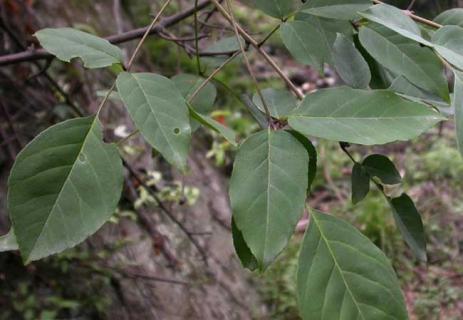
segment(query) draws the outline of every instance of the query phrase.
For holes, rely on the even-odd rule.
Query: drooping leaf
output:
[[[100,122],[93,117],[68,120],[53,126],[42,132],[20,152],[11,171],[8,183],[8,209],[21,254],[26,263],[64,250],[77,245],[99,229],[111,216],[115,211],[122,191],[123,177],[122,163],[116,145],[103,143]]]
[[[246,243],[241,232],[237,227],[233,218],[232,220],[232,234],[235,251],[240,260],[243,267],[248,269],[252,271],[256,270],[258,268],[258,264],[256,259],[253,255]]]
[[[0,236],[0,252],[3,252],[17,250],[19,249],[13,229],[10,229],[8,233],[2,236]]]
[[[447,81],[444,75],[444,68],[442,63],[439,59],[429,48],[423,47],[416,43],[401,37],[397,39],[381,33],[369,28],[360,28],[359,37],[362,45],[375,60],[394,74],[403,76],[411,82],[423,89],[433,93],[445,100],[449,101],[449,94]]]
[[[361,90],[344,87],[320,90],[313,94],[307,95],[299,107],[293,111],[289,117],[289,125],[294,129],[305,135],[318,137],[336,141],[342,141],[364,145],[383,144],[398,140],[406,140],[414,138],[440,121],[445,120],[443,116],[424,105],[406,100],[387,90]]]
[[[368,173],[364,167],[360,163],[355,163],[352,170],[351,186],[352,190],[352,203],[357,204],[365,198],[369,192],[370,188],[370,177]]]
[[[261,270],[268,266],[283,249],[287,244],[304,209],[307,186],[308,168],[307,164],[309,160],[308,153],[300,142],[287,131],[274,131],[267,129],[251,136],[241,146],[235,160],[234,167],[230,183],[230,197],[234,220],[244,239],[257,261]]]
[[[202,114],[207,114],[211,112],[217,95],[217,89],[213,84],[209,82],[196,96],[190,103],[196,111]],[[195,75],[189,74],[180,74],[171,78],[184,98],[188,100],[196,90],[204,82],[204,78]]]
[[[456,25],[462,27],[463,27],[463,8],[454,8],[443,12],[437,16],[434,20],[435,22],[440,24],[443,25]]]
[[[375,177],[379,179],[381,183],[387,185],[391,185],[400,184],[402,181],[401,175],[397,170],[393,162],[387,157],[383,155],[377,154],[370,155],[363,160],[362,164],[365,169],[372,178]]]
[[[454,73],[455,77],[454,84],[454,92],[452,104],[454,108],[455,112],[455,121],[457,141],[459,150],[463,156],[463,74],[455,70]]]
[[[84,66],[88,68],[100,68],[110,66],[114,64],[123,62],[123,55],[121,50],[104,39],[85,32],[70,28],[46,28],[35,33],[35,35],[44,49],[54,55],[59,59],[66,62],[70,62],[74,58],[80,58],[84,62]]]
[[[288,132],[290,132],[305,148],[306,149],[309,156],[308,171],[308,193],[310,193],[310,190],[313,183],[316,177],[317,171],[317,165],[318,157],[317,152],[315,147],[309,139],[303,135],[296,131],[292,130]]]
[[[439,29],[434,33],[432,37],[432,41],[434,45],[434,49],[446,60],[451,64],[461,70],[463,70],[463,47],[462,43],[463,35],[463,28],[458,26],[445,26]]]
[[[312,210],[311,222],[304,239],[300,254],[297,278],[297,285],[298,303],[301,315],[304,320],[341,319],[345,320],[368,319],[391,319],[401,320],[408,319],[405,303],[400,288],[399,283],[388,259],[372,242],[351,225],[334,217]]]
[[[206,127],[218,133],[224,137],[228,142],[234,146],[236,146],[237,145],[235,132],[231,129],[214,120],[214,119],[206,115],[201,114],[197,112],[191,107],[189,108],[192,118],[194,119]]]
[[[165,77],[159,75],[147,73],[129,73],[125,72],[120,74],[117,79],[117,89],[135,124],[150,145],[162,154],[169,163],[183,170],[186,168],[186,164],[191,136],[191,130],[189,118],[189,111],[185,100],[173,82]]]
[[[425,45],[432,47],[430,42],[423,38],[421,31],[417,24],[407,15],[401,10],[393,6],[385,4],[371,6],[368,10],[358,13],[363,17],[386,27],[387,28],[392,30],[405,37]]]
[[[278,89],[268,88],[263,90],[262,89],[262,94],[268,108],[271,116],[277,118],[283,118],[287,116],[292,110],[296,108],[298,103],[296,98],[289,91],[282,89]],[[265,112],[265,109],[262,103],[260,96],[256,93],[253,97],[253,101],[256,106],[263,112]]]
[[[369,67],[367,63],[361,54],[356,48],[352,40],[342,34],[338,34],[333,47],[333,59],[335,68],[342,80],[348,85],[354,88],[361,88],[359,89],[367,88],[371,79],[371,75]]]
[[[301,9],[302,12],[310,13],[310,14],[327,18],[339,19],[348,20],[352,20],[358,16],[358,12],[368,9],[372,5],[371,1],[367,0],[309,0]]]
[[[415,256],[422,261],[427,261],[426,250],[426,242],[423,224],[421,218],[420,214],[417,210],[412,200],[408,195],[404,193],[400,197],[391,199],[389,201],[392,208],[396,224],[402,235],[405,241],[410,247]]]
[[[245,3],[247,2],[271,16],[277,18],[282,19],[284,18],[296,10],[299,6],[301,0],[246,0]]]
[[[312,24],[304,21],[293,21],[282,24],[280,30],[280,34],[284,44],[294,58],[300,63],[312,66],[320,72],[323,70],[323,64],[330,61],[331,56],[329,43],[326,42],[325,34],[320,33]]]

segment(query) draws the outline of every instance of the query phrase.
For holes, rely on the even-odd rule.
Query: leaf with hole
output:
[[[389,29],[396,32],[401,35],[424,45],[432,47],[432,44],[428,40],[424,39],[419,26],[407,15],[401,10],[393,6],[385,4],[379,4],[371,7],[368,10],[358,13],[363,17],[369,20],[384,26]]]
[[[186,170],[186,165],[191,137],[191,130],[188,106],[183,96],[172,81],[160,75],[148,73],[129,73],[125,72],[118,75],[117,82],[117,89],[121,98],[126,106],[136,126],[151,146],[161,153],[168,162],[182,170]]]
[[[351,184],[352,194],[352,204],[356,204],[363,200],[368,194],[370,190],[370,176],[365,168],[359,163],[355,163],[352,170]]]
[[[388,259],[371,241],[352,226],[346,222],[331,216],[312,210],[310,225],[304,238],[299,258],[297,278],[297,293],[299,309],[303,319],[312,320],[335,319],[351,320],[362,319],[391,319],[401,320],[408,319],[406,306],[400,288],[398,280]]]
[[[371,80],[371,73],[368,64],[361,54],[356,48],[352,40],[342,34],[338,33],[336,40],[333,47],[333,59],[335,68],[342,80],[351,87],[360,89],[367,88]]]
[[[35,33],[35,34],[43,48],[63,61],[68,62],[75,58],[81,58],[86,68],[100,68],[110,66],[114,64],[123,62],[123,55],[121,49],[113,45],[107,40],[82,31],[70,28],[46,28]]]
[[[306,196],[309,158],[306,149],[296,138],[286,131],[274,131],[267,129],[250,136],[241,146],[236,156],[229,191],[234,220],[238,229],[241,230],[244,239],[258,263],[259,269],[264,270],[286,246],[304,210]]]
[[[392,208],[397,227],[400,231],[405,241],[409,246],[416,257],[422,261],[427,261],[426,250],[426,242],[423,224],[420,213],[418,212],[412,199],[405,193],[400,196],[401,197],[389,199],[389,202]]]
[[[365,10],[372,6],[371,1],[367,0],[309,0],[301,9],[301,11],[307,13],[317,16],[336,19],[350,20],[354,19],[358,16],[358,12]]]
[[[446,118],[425,105],[406,100],[387,90],[362,90],[343,87],[319,90],[314,94],[307,95],[299,107],[293,111],[289,117],[289,125],[295,130],[307,136],[313,136],[336,141],[341,141],[366,145],[383,144],[399,140],[410,140]]]
[[[449,101],[449,93],[447,81],[444,75],[444,67],[442,63],[432,50],[426,47],[422,47],[417,43],[410,41],[403,37],[391,36],[366,27],[360,29],[359,36],[360,41],[363,46],[376,61],[396,75],[400,75],[419,87],[432,93],[438,96],[445,101]]]
[[[287,91],[283,89],[278,89],[268,88],[261,91],[266,105],[269,109],[270,115],[275,118],[280,119],[285,117],[293,110],[297,107],[298,102],[294,95]],[[253,102],[261,111],[265,113],[265,109],[260,96],[256,93],[253,97]]]
[[[21,254],[26,263],[39,259],[75,246],[97,231],[111,216],[115,211],[122,191],[123,177],[122,163],[115,144],[105,144],[102,139],[101,127],[99,121],[93,117],[68,120],[53,126],[42,132],[20,152],[13,166],[8,182],[8,209]]]

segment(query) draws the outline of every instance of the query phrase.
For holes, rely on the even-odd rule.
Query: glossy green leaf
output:
[[[3,252],[17,250],[19,249],[13,229],[10,229],[8,233],[2,236],[0,236],[0,252]]]
[[[408,319],[406,307],[400,288],[399,283],[388,259],[372,242],[351,225],[334,217],[312,210],[311,222],[304,239],[300,254],[297,278],[297,291],[299,308],[302,318],[306,320],[319,320],[338,319],[342,320],[373,319],[380,319],[401,320]]]
[[[46,28],[35,33],[35,35],[44,49],[56,56],[59,59],[66,62],[70,62],[74,58],[80,58],[84,62],[84,66],[88,68],[100,68],[110,66],[114,64],[123,62],[123,55],[121,50],[104,39],[85,32],[70,28]]]
[[[372,5],[371,1],[367,0],[309,0],[301,9],[302,12],[310,13],[310,14],[327,18],[342,19],[347,20],[351,20],[357,17],[359,12],[367,9]]]
[[[202,114],[207,114],[211,112],[215,101],[217,96],[217,89],[213,84],[209,82],[195,97],[190,103],[194,108],[198,112]],[[196,90],[202,84],[205,79],[191,74],[180,74],[171,78],[184,98],[188,100]]]
[[[237,227],[233,218],[232,220],[232,234],[235,251],[240,260],[243,267],[248,269],[252,271],[256,270],[258,268],[258,264],[256,259],[253,255],[246,243],[241,232]]]
[[[361,90],[344,87],[320,90],[313,94],[307,95],[299,107],[293,111],[289,118],[289,125],[295,130],[305,135],[318,137],[336,141],[341,141],[365,145],[382,144],[398,140],[408,140],[417,136],[445,118],[427,106],[406,100],[387,90]]]
[[[308,153],[300,142],[287,131],[273,131],[268,129],[257,133],[248,138],[241,146],[236,157],[230,184],[230,197],[234,220],[244,239],[256,259],[261,270],[268,266],[284,248],[287,244],[304,210],[307,186],[308,168],[307,164],[309,160]]]
[[[280,30],[280,34],[283,42],[294,58],[300,63],[312,66],[321,72],[323,69],[323,64],[330,61],[331,53],[331,48],[329,43],[327,43],[326,34],[321,33],[310,23],[303,21],[293,21],[282,24]]]
[[[379,179],[381,183],[387,185],[391,185],[400,184],[402,181],[401,175],[397,170],[394,164],[388,157],[378,154],[374,154],[369,156],[363,160],[362,164],[365,169],[372,178],[375,177]]]
[[[423,38],[420,28],[412,19],[401,10],[393,6],[385,4],[371,6],[368,10],[359,13],[361,16],[371,21],[375,22],[388,28],[407,38],[428,46],[433,46],[430,42]]]
[[[305,148],[309,156],[308,171],[308,193],[310,193],[310,190],[313,183],[316,177],[317,171],[317,167],[318,157],[317,152],[315,147],[309,139],[303,135],[296,131],[292,130],[288,132],[290,132]]]
[[[261,10],[267,14],[273,17],[277,18],[282,19],[289,15],[297,9],[300,3],[300,0],[248,0],[244,2],[249,2],[255,7]]]
[[[297,107],[298,102],[294,95],[288,91],[283,89],[278,89],[268,88],[261,91],[266,104],[269,109],[271,116],[280,119],[286,117],[289,113]],[[256,106],[263,112],[265,112],[265,109],[262,103],[260,96],[256,93],[253,97],[253,101]]]
[[[403,76],[411,82],[419,87],[431,92],[445,100],[449,101],[449,93],[447,81],[444,75],[444,68],[442,63],[436,55],[429,48],[423,47],[416,43],[402,39],[396,39],[380,33],[372,29],[364,27],[360,29],[359,38],[362,45],[375,60],[394,74]]]
[[[335,68],[342,80],[351,87],[356,88],[367,88],[371,80],[371,75],[369,67],[367,63],[361,54],[356,48],[352,40],[342,34],[338,34],[333,47],[333,59]]]
[[[218,133],[224,137],[228,142],[234,146],[236,146],[237,145],[235,132],[231,129],[214,120],[214,119],[206,115],[203,115],[197,112],[191,107],[189,108],[191,116],[191,117],[206,127]]]
[[[455,112],[455,121],[457,141],[459,150],[463,156],[463,74],[457,71],[454,71],[455,76],[454,85],[454,92],[452,104],[454,108]]]
[[[360,163],[355,163],[352,170],[351,184],[352,192],[352,204],[356,204],[363,200],[366,197],[370,190],[370,177],[368,173],[364,167]]]
[[[434,49],[446,60],[451,64],[461,70],[463,70],[463,28],[458,26],[444,26],[435,32],[432,37],[432,41],[434,45]]]
[[[426,250],[426,242],[423,224],[421,218],[420,214],[417,210],[412,200],[408,195],[404,193],[400,197],[391,199],[389,201],[392,207],[396,224],[402,235],[405,241],[410,247],[415,256],[422,261],[427,261]]]
[[[463,27],[463,8],[454,8],[443,12],[437,16],[434,20],[435,22],[440,24],[443,25],[456,25],[462,27]]]
[[[103,143],[100,122],[93,117],[68,120],[53,126],[42,132],[20,152],[11,171],[8,183],[8,209],[22,257],[26,263],[64,250],[77,245],[99,229],[111,216],[115,211],[122,191],[123,179],[122,163],[116,145]]]
[[[161,153],[171,164],[183,170],[186,168],[187,159],[191,137],[191,131],[188,106],[185,100],[173,82],[165,77],[159,75],[148,73],[129,73],[125,72],[120,74],[117,79],[117,89],[133,120],[136,126],[151,146]]]

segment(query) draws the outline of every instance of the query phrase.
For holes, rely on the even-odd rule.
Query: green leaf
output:
[[[300,0],[249,0],[246,2],[251,2],[253,6],[261,10],[267,14],[273,17],[281,19],[285,18],[287,16],[296,10],[299,6]]]
[[[317,16],[302,12],[298,12],[295,17],[295,20],[300,21],[304,21],[309,23],[313,25],[318,31],[321,35],[325,42],[331,47],[334,42],[336,38],[336,33],[341,33],[349,37],[353,36],[354,32],[353,26],[349,21],[333,19],[325,18]]]
[[[201,58],[201,61],[205,64],[210,68],[217,68],[228,59],[231,53],[240,50],[240,45],[235,35],[230,37],[226,37],[222,38],[218,41],[213,43],[204,49],[204,53],[216,54],[220,54],[224,53],[223,55],[219,55],[208,57],[206,56]],[[245,42],[241,39],[243,43]],[[238,57],[234,59],[237,60]]]
[[[280,28],[280,34],[283,42],[294,58],[300,63],[313,66],[315,68],[320,72],[323,70],[323,65],[325,62],[329,63],[331,55],[331,44],[327,42],[326,34],[321,33],[310,23],[303,21],[293,21],[282,24]],[[335,34],[332,38],[334,43]]]
[[[388,259],[370,240],[349,224],[334,217],[313,210],[311,222],[304,239],[300,254],[297,281],[298,304],[302,318],[308,320],[339,319],[348,320],[365,319],[394,319],[401,320],[408,319],[406,307],[400,288],[399,283]]]
[[[248,269],[252,271],[256,270],[258,268],[258,264],[256,259],[253,255],[246,243],[241,232],[237,227],[232,217],[232,234],[235,251],[240,260],[243,267]]]
[[[290,112],[296,108],[298,103],[296,98],[289,91],[282,89],[278,89],[268,88],[261,91],[270,113],[272,117],[280,119],[286,117]],[[256,106],[263,112],[265,112],[265,109],[262,103],[260,96],[256,93],[253,97],[253,101]]]
[[[19,249],[13,229],[10,229],[8,233],[2,236],[0,236],[0,252],[3,252],[17,250]]]
[[[445,101],[441,98],[430,92],[418,87],[402,76],[398,76],[392,83],[389,88],[389,90],[393,91],[410,100],[418,102],[424,102],[432,105],[438,107],[445,108],[449,107],[449,103]]]
[[[191,131],[188,106],[185,100],[173,82],[165,77],[159,75],[148,73],[129,73],[125,72],[120,74],[117,79],[117,89],[129,112],[136,126],[151,146],[161,153],[169,163],[185,171],[191,136]]]
[[[293,111],[289,118],[289,125],[294,129],[305,135],[318,137],[326,139],[368,145],[383,144],[398,140],[410,140],[446,118],[424,105],[406,100],[387,90],[361,90],[344,87],[328,89],[320,90],[313,94],[307,95],[299,107]]]
[[[327,18],[341,19],[346,20],[351,20],[358,17],[358,12],[368,9],[372,5],[371,1],[367,0],[309,0],[301,9],[301,11],[310,14]]]
[[[352,40],[342,34],[338,34],[333,48],[333,57],[335,68],[341,78],[345,83],[354,88],[367,88],[371,79],[371,75],[369,67],[367,63],[361,54],[356,48]]]
[[[269,127],[269,122],[266,116],[254,103],[251,98],[251,97],[246,94],[241,95],[241,100],[245,106],[246,106],[253,117],[259,125],[260,129],[264,129]]]
[[[26,263],[39,259],[75,246],[97,231],[111,216],[115,211],[122,191],[123,177],[122,163],[115,144],[105,144],[102,139],[101,124],[93,117],[68,120],[53,126],[42,132],[20,152],[11,171],[8,183],[8,209],[22,257]]]
[[[209,82],[196,96],[190,103],[194,108],[198,112],[202,114],[207,114],[211,112],[215,101],[217,96],[217,92],[216,88],[213,84]],[[189,100],[191,96],[196,90],[202,84],[205,79],[191,74],[180,74],[171,78],[184,98]]]
[[[352,177],[351,181],[352,193],[352,204],[356,204],[363,200],[366,197],[370,190],[370,177],[366,169],[359,163],[355,163],[352,170]]]
[[[210,117],[205,115],[203,115],[197,112],[191,107],[189,108],[191,116],[191,117],[206,127],[218,133],[224,137],[228,142],[234,146],[236,146],[237,145],[236,140],[236,136],[235,132],[231,129],[227,127],[216,121]]]
[[[318,159],[317,152],[315,147],[309,139],[298,132],[291,129],[290,133],[303,145],[307,152],[309,156],[308,171],[308,188],[307,193],[310,193],[310,190],[313,183],[316,177],[317,171],[317,163]]]
[[[393,211],[395,221],[404,239],[411,249],[414,254],[420,261],[427,261],[426,250],[426,242],[423,224],[420,215],[415,206],[412,200],[408,195],[404,193],[400,197],[391,199],[389,201]]]
[[[457,141],[459,150],[463,156],[463,74],[455,70],[454,71],[455,77],[454,92],[452,104],[454,108],[455,112],[455,121]]]
[[[421,47],[416,43],[408,41],[404,38],[391,37],[380,33],[372,29],[364,27],[360,29],[359,38],[362,45],[375,60],[394,74],[403,76],[412,83],[426,90],[431,92],[445,100],[449,101],[449,94],[447,81],[444,75],[444,68],[442,63],[439,59],[429,48]]]
[[[440,24],[443,25],[456,25],[462,27],[463,27],[463,9],[461,8],[454,8],[443,12],[437,16],[434,20],[435,22]]]
[[[358,13],[363,17],[386,27],[387,28],[392,30],[405,37],[425,45],[432,47],[431,43],[423,38],[421,31],[417,24],[407,15],[401,10],[393,6],[385,4],[371,6],[368,10]]]
[[[295,227],[303,212],[306,197],[308,170],[308,154],[303,145],[287,131],[272,131],[268,129],[250,136],[241,146],[236,157],[230,184],[230,197],[234,220],[244,239],[256,259],[261,270],[268,266],[285,247],[294,231]]]
[[[55,56],[62,61],[69,62],[74,58],[80,58],[84,62],[84,66],[88,68],[100,68],[110,66],[117,63],[123,63],[123,55],[121,49],[113,45],[106,40],[85,32],[70,28],[46,28],[35,33],[35,34],[43,48]]]
[[[458,68],[458,69],[463,70],[463,47],[462,43],[463,35],[463,28],[458,26],[444,26],[436,31],[432,37],[432,41],[434,45],[434,48],[438,53],[440,55],[451,64]]]
[[[372,178],[375,177],[379,179],[381,183],[387,185],[391,185],[400,184],[402,181],[401,175],[397,170],[394,164],[388,157],[378,154],[373,154],[364,159],[362,164],[365,169]]]

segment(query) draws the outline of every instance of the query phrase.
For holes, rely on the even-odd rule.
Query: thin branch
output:
[[[22,62],[33,61],[52,58],[54,56],[42,49],[37,49],[35,50],[28,50],[18,53],[0,56],[0,66],[15,64]],[[164,29],[174,25],[194,14],[197,10],[201,10],[210,5],[210,0],[204,0],[198,4],[196,10],[194,6],[182,12],[163,19],[159,24],[150,31],[150,34],[157,34]],[[149,27],[143,27],[119,34],[111,35],[105,39],[114,44],[119,44],[141,38]]]
[[[255,48],[259,53],[272,67],[285,82],[298,98],[302,100],[304,97],[303,93],[298,90],[297,88],[288,77],[270,56],[264,51],[256,40],[251,36],[242,28],[237,24],[237,29],[241,36]],[[231,23],[233,23],[232,18],[228,13],[226,9],[220,4],[218,0],[211,0],[216,7],[223,16]]]

